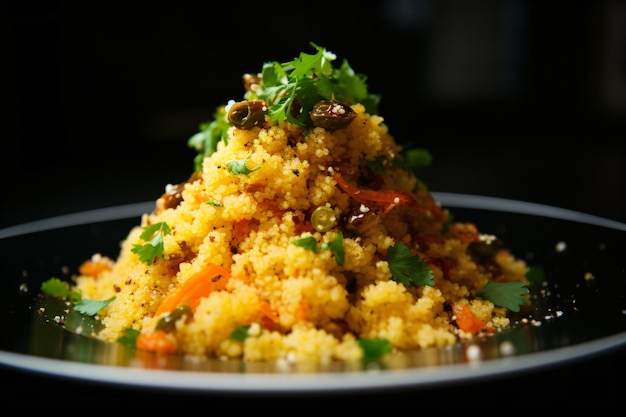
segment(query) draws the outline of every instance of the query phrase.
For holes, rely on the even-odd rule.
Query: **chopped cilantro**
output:
[[[74,310],[78,312],[89,316],[93,316],[98,313],[101,309],[105,307],[113,301],[116,297],[112,297],[105,300],[90,300],[82,299],[74,303],[73,306]]]
[[[43,294],[68,301],[73,304],[73,309],[79,313],[90,316],[94,315],[103,308],[116,298],[115,297],[105,300],[91,300],[83,299],[81,293],[76,290],[72,290],[69,283],[58,278],[52,277],[41,284],[40,288]]]
[[[236,175],[248,175],[251,173],[260,169],[260,165],[250,170],[246,165],[250,157],[249,156],[242,160],[235,160],[227,162],[227,166],[230,172]]]
[[[71,290],[69,283],[58,278],[53,277],[45,281],[41,284],[41,290],[44,294],[59,298],[66,298],[69,294]]]
[[[363,353],[363,360],[366,362],[376,361],[380,359],[384,356],[392,352],[391,344],[389,340],[384,338],[374,338],[370,339],[366,338],[361,338],[363,339],[358,339],[358,343]]]
[[[301,53],[291,61],[281,62],[274,61],[264,63],[261,70],[261,78],[256,89],[244,92],[243,100],[263,100],[269,105],[268,114],[273,122],[280,122],[286,120],[305,127],[313,127],[310,112],[315,104],[322,100],[334,99],[349,105],[360,103],[364,105],[367,112],[371,114],[377,114],[380,95],[368,93],[367,76],[355,73],[346,59],[336,68],[332,63],[337,59],[336,55],[320,46],[310,43],[315,50],[314,54]],[[218,106],[214,114],[214,119],[201,124],[198,132],[188,139],[188,146],[199,152],[194,161],[195,170],[200,172],[203,158],[214,153],[220,140],[228,144],[227,130],[232,126],[228,120],[226,109],[227,105]]]
[[[140,331],[133,329],[128,328],[123,330],[123,334],[117,339],[117,342],[128,346],[135,347],[136,345],[136,340],[140,333]]]
[[[330,249],[334,256],[338,265],[343,265],[345,259],[345,255],[343,245],[343,235],[340,231],[335,238],[327,243],[322,244],[321,249],[322,250]]]
[[[539,266],[530,267],[526,274],[526,278],[529,282],[531,286],[535,287],[536,286],[540,286],[545,280],[545,272],[543,268]]]
[[[159,257],[162,255],[164,247],[163,236],[172,232],[170,228],[164,221],[146,226],[140,236],[141,239],[148,242],[148,243],[142,245],[138,244],[133,245],[131,251],[139,256],[140,261],[150,265]]]
[[[249,336],[248,331],[250,327],[249,325],[247,326],[236,326],[235,328],[230,334],[228,338],[237,341],[242,342]]]
[[[412,148],[406,150],[403,154],[403,158],[394,158],[393,161],[394,165],[407,171],[414,171],[425,168],[430,166],[432,162],[432,154],[428,150],[419,148]]]
[[[217,207],[221,207],[222,205],[222,203],[214,201],[206,201],[205,204],[211,205]]]
[[[66,299],[71,302],[75,302],[80,301],[82,297],[80,292],[76,290],[72,290],[69,283],[58,278],[53,277],[41,283],[40,289],[42,293],[50,296],[62,299]]]
[[[261,99],[270,105],[268,113],[271,120],[279,122],[286,119],[292,123],[304,126],[311,126],[310,112],[315,104],[321,100],[335,99],[348,105],[362,103],[370,114],[377,114],[380,95],[368,94],[367,80],[366,76],[354,72],[347,60],[343,60],[339,68],[333,67],[333,61],[337,58],[335,54],[311,42],[317,53],[311,54],[302,52],[291,61],[281,63],[274,61],[263,64],[261,81],[256,91],[247,91],[244,97],[248,100]]]
[[[323,243],[318,249],[316,238],[312,236],[310,236],[298,239],[292,242],[295,245],[303,248],[313,252],[314,253],[318,253],[328,249],[330,249],[333,254],[338,265],[343,265],[345,259],[345,255],[343,245],[343,234],[340,232],[334,239],[327,243]]]
[[[203,158],[210,155],[217,150],[217,144],[221,141],[228,145],[228,138],[227,131],[230,126],[225,109],[225,105],[220,105],[216,110],[214,114],[214,120],[201,123],[199,127],[199,131],[188,139],[188,146],[194,149],[200,153],[194,158],[194,165],[195,171],[201,171]]]
[[[409,248],[401,242],[397,243],[387,249],[387,255],[389,267],[393,280],[401,283],[407,286],[415,285],[420,286],[426,285],[430,286],[434,285],[433,270],[424,262],[419,260],[419,256],[415,255],[411,256]]]
[[[478,295],[498,306],[504,307],[511,311],[516,312],[520,311],[520,306],[525,304],[525,300],[524,295],[528,294],[529,290],[523,282],[498,282],[490,281],[482,288]]]
[[[317,242],[314,236],[307,236],[309,237],[304,237],[296,240],[292,242],[295,246],[301,247],[314,253],[318,253]]]

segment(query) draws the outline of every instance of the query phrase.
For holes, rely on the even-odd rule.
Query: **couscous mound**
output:
[[[451,214],[437,202],[412,169],[429,155],[425,151],[404,149],[395,142],[377,109],[377,96],[368,93],[364,77],[353,72],[346,60],[338,69],[332,66],[335,55],[313,44],[316,51],[286,63],[268,62],[259,75],[244,75],[245,100],[220,106],[212,123],[206,123],[188,143],[200,151],[191,177],[183,184],[169,185],[156,201],[154,211],[143,215],[139,224],[129,232],[115,261],[98,253],[84,263],[74,281],[84,300],[109,300],[97,314],[104,327],[96,336],[110,342],[135,334],[137,348],[165,353],[229,359],[326,363],[337,360],[360,360],[372,349],[381,353],[448,345],[511,326],[509,314],[527,301],[526,263],[512,256],[494,236],[481,234],[474,224],[453,222]],[[499,299],[497,287],[514,292],[515,304]]]

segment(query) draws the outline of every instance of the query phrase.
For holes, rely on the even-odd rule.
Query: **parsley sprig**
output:
[[[385,355],[392,353],[392,346],[389,340],[385,338],[362,338],[358,340],[358,344],[362,351],[363,355],[363,361],[366,363],[382,360]]]
[[[345,258],[343,243],[343,235],[340,231],[334,239],[326,243],[322,243],[318,248],[315,237],[309,236],[297,239],[291,243],[295,245],[311,251],[314,253],[319,253],[328,249],[331,251],[338,265],[343,265]]]
[[[258,166],[252,168],[248,168],[247,163],[251,156],[249,156],[242,160],[232,160],[227,162],[227,167],[230,172],[235,175],[248,175],[260,169],[262,167]]]
[[[426,285],[430,286],[434,285],[434,277],[432,269],[416,255],[411,255],[408,247],[401,242],[398,242],[388,248],[387,252],[388,264],[393,280],[401,283],[407,286],[422,286]]]
[[[72,305],[73,310],[88,316],[93,316],[113,301],[115,297],[104,300],[94,300],[84,299],[81,292],[71,288],[69,283],[58,278],[52,277],[41,284],[40,289],[43,294],[67,301]]]
[[[312,123],[309,113],[317,102],[324,99],[334,99],[349,105],[360,103],[364,105],[367,112],[371,114],[377,114],[381,95],[368,93],[367,76],[355,72],[346,59],[337,67],[333,65],[337,58],[335,54],[311,42],[310,44],[316,51],[312,54],[302,52],[292,60],[284,62],[273,61],[264,63],[261,72],[261,78],[257,89],[244,92],[243,100],[263,99],[269,106],[268,113],[272,121],[279,122],[285,119],[300,126],[311,127]],[[232,126],[227,118],[226,103],[217,107],[213,115],[213,119],[200,124],[199,131],[188,139],[188,146],[199,152],[194,161],[196,171],[200,171],[203,158],[215,152],[220,141],[228,144],[228,129]]]
[[[310,43],[317,52],[313,54],[302,52],[291,61],[281,63],[276,61],[264,63],[261,74],[262,78],[258,89],[247,91],[244,97],[248,100],[261,99],[270,105],[268,113],[272,121],[278,122],[284,120],[303,126],[313,126],[309,114],[315,104],[321,100],[335,99],[349,105],[360,103],[364,105],[368,113],[373,114],[377,113],[380,96],[368,93],[367,77],[354,72],[347,60],[344,59],[339,67],[334,67],[333,63],[337,58],[335,54],[316,44]]]
[[[477,295],[489,301],[498,306],[504,307],[511,311],[516,312],[520,312],[520,306],[526,303],[524,296],[530,293],[524,282],[500,282],[490,281],[481,289]]]
[[[139,256],[140,261],[150,265],[159,257],[162,256],[164,246],[163,237],[171,232],[170,227],[164,222],[159,222],[144,227],[140,237],[144,241],[149,242],[144,244],[134,244],[131,251]]]

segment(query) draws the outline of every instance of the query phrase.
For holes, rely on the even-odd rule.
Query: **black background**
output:
[[[494,196],[552,205],[626,222],[626,153],[624,145],[626,110],[626,1],[432,0],[393,0],[383,1],[305,2],[190,2],[134,4],[102,2],[43,2],[35,7],[27,2],[3,2],[0,26],[2,67],[2,137],[0,169],[4,182],[0,212],[0,228],[29,221],[89,209],[157,199],[167,183],[183,182],[190,174],[195,153],[186,143],[202,121],[210,119],[216,106],[243,94],[242,73],[258,71],[266,60],[284,61],[311,50],[312,41],[347,59],[356,72],[367,74],[370,91],[382,94],[381,114],[398,142],[429,149],[434,157],[433,166],[421,175],[432,190]],[[581,395],[567,396],[575,404],[606,404],[623,382],[612,364],[623,359],[623,352],[603,361],[543,374],[544,389],[560,384]],[[527,405],[535,376],[493,384],[480,385],[456,394],[461,401],[489,404],[489,392],[509,393],[505,385],[517,386],[511,400]],[[46,379],[20,379],[17,390],[39,386],[39,395],[47,390]],[[391,402],[418,394],[396,393],[387,397]],[[100,390],[86,386],[83,395],[91,400]],[[582,384],[596,384],[592,400]]]
[[[626,122],[626,11],[623,1],[534,1],[516,0],[476,1],[393,0],[369,2],[352,1],[298,5],[294,2],[235,2],[228,4],[194,1],[145,7],[113,6],[105,2],[44,2],[36,8],[20,2],[9,3],[2,23],[4,124],[0,168],[5,179],[0,227],[73,211],[155,199],[167,184],[188,179],[195,153],[186,143],[202,122],[211,118],[216,105],[243,97],[242,74],[259,71],[265,60],[287,61],[302,52],[314,52],[309,42],[316,42],[349,61],[355,71],[366,74],[371,91],[382,95],[380,112],[398,142],[429,149],[434,157],[433,165],[421,175],[432,190],[496,196],[558,206],[626,222],[626,152],[623,145]]]

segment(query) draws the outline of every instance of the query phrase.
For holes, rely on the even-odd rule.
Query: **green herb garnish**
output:
[[[245,326],[236,326],[234,330],[232,331],[228,337],[228,338],[236,341],[243,342],[249,335],[248,331],[250,327],[249,325]]]
[[[71,289],[70,284],[67,282],[55,277],[53,277],[41,283],[40,289],[43,294],[51,296],[57,298],[66,300],[73,303],[82,300],[82,295],[80,291]]]
[[[386,355],[392,352],[391,344],[389,340],[382,338],[378,338],[370,339],[364,338],[357,341],[363,353],[363,361],[368,362],[376,361],[381,359]]]
[[[531,266],[525,276],[529,283],[530,287],[539,287],[544,282],[546,278],[544,269],[540,266]]]
[[[93,316],[99,312],[102,309],[111,303],[116,297],[112,297],[105,300],[92,300],[82,299],[74,303],[73,306],[74,310],[78,312],[89,316]]]
[[[343,245],[343,235],[340,231],[335,238],[328,243],[324,243],[318,248],[316,239],[312,236],[310,236],[298,239],[292,242],[295,245],[303,248],[313,252],[314,253],[318,253],[328,249],[330,249],[333,254],[338,265],[343,265],[345,259],[345,255]]]
[[[249,156],[242,160],[235,160],[227,162],[227,167],[230,172],[235,175],[247,175],[260,169],[262,167],[258,166],[252,169],[249,169],[246,164],[250,157]]]
[[[313,127],[310,112],[319,101],[333,99],[349,105],[361,103],[369,114],[377,114],[380,95],[368,93],[367,76],[354,72],[346,59],[336,68],[332,63],[337,59],[336,55],[320,46],[310,43],[315,50],[314,54],[302,53],[291,61],[281,62],[274,61],[263,63],[261,77],[254,91],[246,91],[243,96],[244,100],[263,100],[269,105],[268,114],[273,122],[287,120],[292,123],[306,127]],[[194,161],[196,171],[200,171],[203,158],[214,153],[220,141],[227,143],[227,131],[232,126],[228,120],[226,109],[227,104],[218,107],[214,113],[214,119],[201,124],[198,132],[188,139],[188,145],[199,152]]]
[[[159,257],[162,255],[164,247],[163,236],[171,233],[170,227],[164,222],[159,222],[144,227],[143,231],[140,236],[141,239],[149,243],[143,244],[135,244],[131,249],[132,252],[139,255],[140,261],[150,265]]]
[[[115,299],[115,297],[112,297],[106,300],[95,300],[83,299],[80,292],[72,289],[69,283],[58,278],[52,277],[41,284],[40,289],[43,294],[59,299],[68,301],[72,304],[72,308],[77,312],[89,316],[94,316],[99,311]]]
[[[205,204],[210,205],[217,207],[222,207],[222,203],[215,201],[206,201]]]
[[[526,303],[524,296],[529,293],[529,290],[523,282],[496,282],[490,281],[485,285],[477,295],[489,301],[498,306],[504,307],[511,311],[516,312],[520,311],[520,306]]]
[[[421,286],[426,285],[430,286],[434,285],[434,277],[432,269],[416,255],[411,256],[409,248],[400,241],[387,249],[387,255],[389,267],[393,280],[401,283],[407,286]]]
[[[367,79],[365,75],[355,73],[346,59],[337,68],[332,65],[337,58],[335,54],[311,42],[317,52],[313,54],[302,53],[291,61],[280,63],[275,61],[264,63],[262,70],[262,77],[257,90],[246,92],[245,96],[246,100],[261,99],[270,105],[268,113],[272,121],[280,122],[285,119],[292,123],[308,127],[313,126],[309,114],[315,104],[322,100],[334,99],[349,105],[357,103],[362,103],[370,114],[377,114],[380,96],[368,94]]]
[[[139,336],[140,332],[140,331],[133,329],[128,328],[123,330],[123,334],[117,339],[117,342],[131,347],[135,347],[137,338]]]
[[[419,170],[430,166],[432,162],[432,154],[428,150],[419,148],[412,148],[407,150],[402,154],[402,158],[393,158],[393,164],[398,167],[405,170],[405,171],[414,172]]]
[[[203,158],[210,155],[217,150],[217,144],[221,141],[228,145],[228,129],[231,125],[227,118],[227,114],[225,109],[225,105],[218,106],[214,114],[214,120],[201,123],[199,127],[199,131],[188,139],[188,146],[199,152],[194,159],[194,165],[195,171],[201,171]]]

